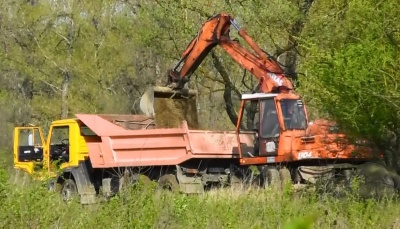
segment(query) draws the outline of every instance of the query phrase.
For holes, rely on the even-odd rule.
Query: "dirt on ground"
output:
[[[190,129],[199,129],[198,115],[197,113],[196,98],[184,99],[157,98],[154,99],[155,122],[157,128],[178,128],[182,126],[182,121],[186,120]]]

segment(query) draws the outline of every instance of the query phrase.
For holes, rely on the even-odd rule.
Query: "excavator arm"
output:
[[[222,47],[234,60],[244,68],[252,73],[259,81],[260,91],[267,93],[281,93],[293,91],[293,84],[284,74],[283,70],[276,61],[268,56],[253,40],[244,29],[239,27],[234,18],[228,14],[221,13],[209,18],[203,25],[198,35],[190,43],[185,51],[183,52],[180,60],[176,66],[168,72],[168,87],[175,89],[182,89],[187,81],[189,81],[191,76],[211,50],[218,45]],[[237,30],[239,34],[255,52],[255,55],[242,46],[237,41],[231,40],[229,35],[231,25]]]
[[[148,88],[140,100],[140,107],[142,112],[150,116],[155,116],[154,105],[155,98],[189,98],[197,95],[197,91],[186,88],[186,84],[190,79],[191,75],[195,72],[204,59],[213,48],[219,45],[240,65],[245,69],[251,72],[259,81],[258,87],[260,92],[269,93],[294,93],[293,84],[285,75],[283,70],[278,63],[259,47],[247,33],[244,29],[240,27],[232,16],[228,14],[222,13],[209,18],[203,25],[197,36],[190,42],[186,49],[182,54],[180,59],[176,66],[168,71],[167,82],[166,88],[158,86]],[[233,26],[254,52],[254,53],[241,46],[238,42],[231,39],[229,34],[231,26]]]

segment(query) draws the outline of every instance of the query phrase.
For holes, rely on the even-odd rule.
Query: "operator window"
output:
[[[258,131],[260,127],[259,120],[259,100],[247,100],[245,103],[245,108],[243,111],[241,122],[240,130],[247,131]]]
[[[251,130],[256,130],[258,131],[260,127],[260,123],[259,118],[260,120],[259,105],[259,101],[257,100],[253,101],[251,101],[249,109],[249,118],[248,129]]]
[[[277,110],[276,108],[274,99],[267,99],[261,101],[261,106],[260,110],[262,111],[261,116],[262,117],[261,124],[261,137],[264,138],[271,138],[279,136],[280,131],[280,127],[277,114]]]
[[[306,127],[306,119],[305,114],[304,107],[301,100],[289,99],[284,99],[286,100],[281,100],[281,108],[283,113],[285,126],[286,129],[305,129]]]

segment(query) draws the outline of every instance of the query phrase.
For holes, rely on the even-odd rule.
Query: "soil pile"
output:
[[[155,122],[157,128],[179,128],[184,120],[186,120],[190,129],[198,129],[199,127],[197,110],[196,103],[196,98],[186,99],[181,99],[159,98],[154,99]]]

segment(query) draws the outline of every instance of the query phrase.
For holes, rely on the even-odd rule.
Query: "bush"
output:
[[[8,174],[1,170],[1,187],[0,226],[4,228],[124,228],[311,228],[312,224],[316,228],[327,228],[331,227],[346,228],[387,228],[399,223],[397,219],[400,209],[396,203],[390,200],[375,201],[371,200],[361,201],[357,198],[349,196],[339,200],[328,195],[317,195],[311,191],[295,192],[291,190],[281,192],[265,189],[234,190],[230,189],[212,190],[202,195],[187,195],[156,191],[154,185],[149,185],[140,184],[127,190],[112,198],[107,202],[94,205],[82,206],[76,201],[66,203],[61,201],[58,194],[47,191],[45,182],[34,182],[29,186],[22,188],[16,188],[7,183]]]

